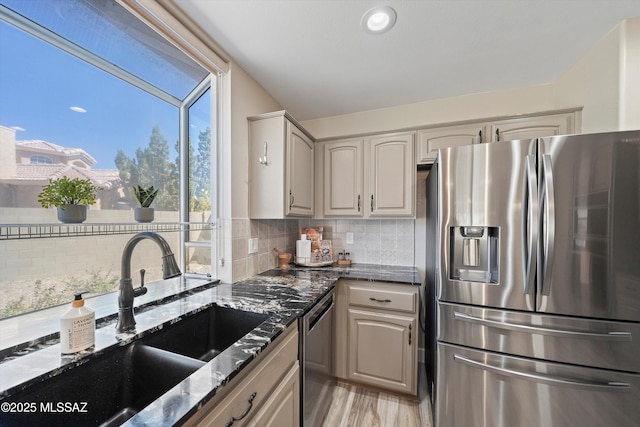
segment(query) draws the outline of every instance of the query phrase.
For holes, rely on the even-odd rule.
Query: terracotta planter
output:
[[[148,207],[135,207],[134,210],[134,215],[135,221],[142,223],[148,223],[154,221],[154,208]]]
[[[281,270],[285,270],[289,269],[289,263],[292,257],[292,253],[282,253],[278,255],[279,267]]]
[[[87,219],[87,214],[88,206],[84,205],[65,205],[63,206],[57,206],[57,212],[58,220],[63,223],[68,223],[73,224],[78,223],[82,223]]]

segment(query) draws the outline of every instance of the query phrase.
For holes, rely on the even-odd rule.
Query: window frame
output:
[[[189,109],[207,90],[211,90],[211,123],[216,123],[216,129],[211,128],[211,168],[212,172],[211,205],[213,219],[217,217],[217,204],[218,189],[216,153],[218,149],[217,144],[218,91],[220,76],[227,70],[217,67],[217,73],[212,72],[210,66],[204,66],[198,61],[203,68],[210,71],[207,75],[185,98],[181,100],[131,73],[107,61],[82,47],[71,42],[50,30],[26,18],[0,3],[0,19],[13,26],[37,38],[94,66],[99,69],[136,87],[178,108],[179,132],[179,180],[179,222],[189,225],[189,128],[188,115]],[[189,243],[189,231],[187,226],[180,234],[179,260],[182,271],[186,270],[187,247]],[[210,246],[212,251],[210,276],[215,277],[217,273],[216,250],[215,240],[217,242],[216,224],[211,224],[212,233],[210,242],[198,242],[202,245]],[[148,20],[139,14],[139,10],[132,10],[130,2],[125,2],[122,6],[155,30]],[[193,59],[193,57],[182,46],[165,37],[168,42],[173,44]],[[202,274],[190,274],[185,275],[202,278]]]
[[[53,159],[50,157],[45,155],[39,154],[34,154],[29,157],[29,164],[42,165],[48,165],[53,164]]]
[[[204,79],[200,84],[189,93],[180,107],[179,112],[180,123],[179,128],[180,154],[180,188],[179,217],[181,223],[189,223],[189,212],[190,162],[189,151],[190,147],[189,130],[189,110],[209,89],[211,98],[211,118],[216,118],[217,94],[217,78],[211,73],[208,78]],[[186,276],[201,277],[201,274],[186,273],[188,248],[195,246],[207,246],[213,251],[213,243],[216,239],[215,227],[212,227],[212,239],[208,242],[199,242],[191,244],[189,228],[181,232],[180,259],[181,268]],[[212,174],[216,174],[215,161],[213,154],[217,151],[216,132],[211,131],[211,155],[212,161],[211,168]],[[215,277],[217,272],[215,258],[212,253],[209,275]],[[218,192],[211,188],[211,210],[213,215],[216,211],[215,196]],[[211,179],[212,187],[216,181]]]

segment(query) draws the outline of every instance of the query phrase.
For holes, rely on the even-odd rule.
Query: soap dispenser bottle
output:
[[[95,343],[95,312],[84,306],[84,300],[81,295],[85,292],[75,293],[72,303],[72,309],[62,316],[60,320],[60,332],[61,354],[72,354],[86,349],[92,347]]]

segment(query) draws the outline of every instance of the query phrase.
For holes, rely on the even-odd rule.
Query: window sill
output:
[[[59,320],[70,308],[70,303],[0,320],[0,363],[10,359],[30,352],[58,341],[60,328]],[[180,298],[190,293],[201,291],[219,283],[219,280],[209,278],[205,279],[182,276],[174,278],[147,283],[148,293],[136,298],[134,309],[136,313],[148,308]],[[95,311],[97,328],[109,322],[114,323],[118,312],[118,291],[86,299],[85,305]]]

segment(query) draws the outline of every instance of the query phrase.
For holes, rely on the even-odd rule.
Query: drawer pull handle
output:
[[[576,330],[548,327],[550,328],[515,323],[511,323],[507,321],[500,321],[475,316],[459,312],[453,312],[454,319],[466,322],[477,324],[482,326],[510,330],[532,334],[538,334],[551,336],[577,338],[595,340],[624,341],[632,341],[632,336],[631,332],[625,331],[596,332],[587,332]]]
[[[373,297],[368,298],[372,301],[384,303],[388,303],[393,302],[390,299],[386,299],[382,300],[383,299],[377,299]]]
[[[408,327],[408,343],[410,347],[412,343],[412,326],[411,323]]]
[[[608,390],[631,391],[632,385],[628,383],[617,381],[610,381],[596,382],[576,380],[547,375],[539,374],[536,372],[528,372],[525,370],[512,369],[499,366],[494,366],[490,364],[477,361],[462,355],[454,354],[454,361],[466,364],[480,369],[530,381],[557,386],[564,386],[576,389],[589,390]]]
[[[249,413],[251,411],[253,402],[257,394],[256,392],[253,392],[250,396],[248,400],[249,405],[248,406],[242,414],[238,417],[236,417],[232,416],[230,421],[224,426],[226,427],[230,427],[237,421],[239,421],[246,417]]]

